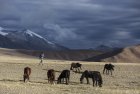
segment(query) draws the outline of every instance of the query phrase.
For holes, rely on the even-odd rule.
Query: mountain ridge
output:
[[[54,43],[53,43],[49,41],[45,38],[38,34],[27,29],[16,31],[15,29],[15,31],[9,30],[3,29],[5,28],[0,27],[0,41],[3,41],[0,43],[0,47],[6,48],[17,49],[35,50],[69,50],[69,48],[67,48],[58,44]]]
[[[135,63],[140,62],[140,45],[136,45],[128,47],[118,49],[110,52],[105,53],[95,56],[88,58],[82,61],[86,61],[99,62],[119,62],[128,63],[132,63],[130,62]]]

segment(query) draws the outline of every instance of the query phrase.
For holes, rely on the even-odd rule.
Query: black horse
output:
[[[105,64],[104,66],[103,73],[103,75],[106,69],[106,74],[109,74],[109,70],[111,73],[112,76],[112,71],[114,71],[114,65],[110,64]]]
[[[71,66],[70,70],[73,70],[74,72],[74,68],[77,73],[77,69],[79,73],[81,68],[82,70],[81,66],[82,68],[82,64],[78,63],[72,63]]]
[[[23,79],[25,83],[26,79],[29,81],[30,79],[30,77],[29,77],[31,73],[31,68],[27,67],[24,68],[24,72]]]
[[[63,70],[59,76],[57,82],[58,84],[64,82],[64,77],[67,85],[68,85],[70,76],[70,70]]]
[[[89,79],[87,78],[91,78],[93,82],[93,87],[95,85],[101,87],[102,87],[103,81],[102,82],[102,77],[99,71],[91,71],[85,70],[82,74],[80,80],[81,85],[83,82],[84,76],[86,78],[87,82],[88,85],[89,83]]]

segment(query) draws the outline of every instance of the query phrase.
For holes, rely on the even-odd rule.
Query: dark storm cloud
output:
[[[73,48],[92,48],[92,47],[100,44],[113,45],[117,46],[119,45],[126,46],[124,45],[136,44],[140,42],[140,32],[139,34],[140,28],[140,1],[136,0],[66,0],[12,0],[0,0],[0,26],[2,26],[11,28],[27,28],[32,30],[47,37],[47,39],[55,42],[62,45]]]

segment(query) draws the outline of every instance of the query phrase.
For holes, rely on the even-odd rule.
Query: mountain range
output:
[[[27,29],[23,30],[15,30],[5,29],[1,27],[0,28],[0,47],[3,48],[19,49],[34,50],[69,50],[69,49],[65,47],[55,43],[49,41],[45,38],[38,34]]]
[[[93,49],[97,51],[108,52],[113,51],[121,48],[116,47],[112,47],[105,45],[98,45],[97,47],[93,48]]]
[[[85,61],[100,62],[121,62],[125,63],[123,62],[128,63],[136,63],[140,62],[140,45],[134,45],[136,46],[132,46],[118,49],[114,50],[109,52],[103,53],[102,54],[91,57],[84,60]]]

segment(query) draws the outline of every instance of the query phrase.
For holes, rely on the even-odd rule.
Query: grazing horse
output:
[[[84,76],[86,78],[87,82],[88,85],[89,83],[89,79],[87,78],[91,78],[93,82],[93,87],[95,83],[96,87],[98,85],[100,87],[102,87],[103,81],[102,82],[102,77],[99,71],[91,71],[85,70],[82,74],[80,80],[81,85],[83,82]]]
[[[27,67],[25,67],[24,69],[24,73],[23,78],[25,83],[26,79],[29,81],[30,78],[29,77],[31,73],[31,68]]]
[[[82,64],[78,63],[72,63],[71,66],[70,70],[74,70],[75,69],[77,73],[77,69],[79,73],[81,68],[82,70],[81,66],[82,68]]]
[[[111,73],[112,76],[112,71],[114,71],[114,65],[110,64],[105,64],[104,66],[103,73],[103,75],[106,69],[106,74],[109,74],[109,70]]]
[[[64,83],[64,77],[67,85],[68,85],[70,76],[70,70],[63,70],[59,76],[57,82],[58,84],[62,82],[63,81]]]
[[[48,79],[48,83],[54,84],[55,78],[55,71],[53,69],[49,69],[51,70],[48,70],[47,75]]]

